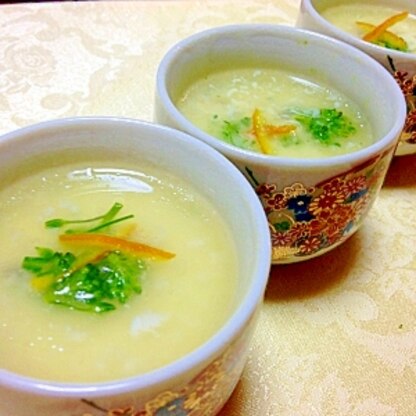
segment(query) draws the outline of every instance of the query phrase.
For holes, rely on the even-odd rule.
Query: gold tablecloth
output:
[[[273,267],[260,320],[242,379],[220,416],[318,416],[325,415],[348,416],[415,416],[416,410],[416,155],[395,158],[380,196],[360,231],[342,246],[319,258],[295,265]],[[152,120],[155,73],[160,59],[170,46],[180,39],[200,30],[224,24],[247,22],[294,24],[300,0],[239,0],[167,1],[133,1],[71,2],[0,5],[0,133],[43,120],[78,115],[113,115]]]

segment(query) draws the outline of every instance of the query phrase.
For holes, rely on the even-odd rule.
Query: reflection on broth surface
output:
[[[38,171],[26,177],[22,175],[10,185],[0,190],[0,227],[2,236],[8,236],[7,244],[3,244],[0,260],[0,367],[25,375],[49,380],[87,382],[112,380],[149,371],[176,360],[205,342],[226,320],[233,308],[237,269],[235,247],[223,221],[211,203],[189,184],[150,165],[140,165],[119,161],[103,160],[74,163]],[[44,247],[63,252],[70,251],[78,255],[85,247],[60,242],[58,238],[65,230],[58,228],[45,228],[45,221],[55,218],[87,218],[99,216],[108,210],[116,201],[124,206],[120,214],[135,214],[133,218],[97,232],[118,235],[129,234],[127,239],[174,253],[174,257],[167,260],[145,257],[146,268],[141,277],[141,293],[130,296],[125,303],[108,312],[81,311],[45,301],[35,277],[21,267],[24,256],[36,256],[35,247]],[[86,224],[71,224],[70,228],[85,231]]]

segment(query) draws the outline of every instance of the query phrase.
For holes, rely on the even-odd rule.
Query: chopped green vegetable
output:
[[[340,139],[348,137],[356,132],[356,127],[342,112],[336,109],[325,108],[323,109],[297,109],[288,111],[286,116],[298,121],[314,139],[318,140],[321,144],[331,146],[341,147]],[[251,117],[245,117],[237,121],[222,120],[221,138],[225,141],[240,148],[257,151],[259,150],[255,140],[250,139],[253,134],[252,126],[254,129]],[[282,146],[286,147],[300,144],[301,140],[299,134],[280,134],[280,142]],[[268,124],[265,128],[271,128]]]
[[[47,275],[53,277],[43,292],[44,299],[48,302],[62,305],[83,311],[105,312],[116,309],[117,304],[123,304],[135,293],[141,293],[140,277],[147,266],[144,260],[116,251],[107,252],[96,261],[92,261],[77,269],[71,270],[77,258],[71,253],[65,253],[55,252],[50,249],[38,249],[39,257],[26,257],[23,262],[23,268],[31,272],[36,276],[34,279]]]
[[[51,275],[58,276],[64,274],[74,263],[76,258],[73,254],[68,252],[66,253],[55,252],[49,248],[35,247],[39,257],[32,257],[28,256],[23,259],[22,268],[31,272],[36,276],[41,277],[39,276]]]
[[[60,304],[66,306],[85,311],[104,312],[114,310],[117,304],[124,304],[134,293],[141,294],[141,287],[139,278],[145,269],[145,264],[143,260],[118,252],[110,252],[106,257],[94,264],[89,263],[80,269],[72,273],[63,276],[50,286],[44,294],[44,298],[50,303]]]
[[[356,128],[353,124],[342,112],[335,109],[321,109],[317,111],[315,110],[296,112],[294,118],[299,122],[311,133],[314,138],[318,140],[323,144],[340,146],[339,143],[332,140],[347,137],[356,132]]]
[[[84,311],[104,312],[115,309],[118,304],[124,304],[134,293],[139,294],[141,290],[140,278],[146,267],[146,261],[135,253],[131,254],[127,253],[120,247],[113,247],[92,251],[87,245],[79,255],[68,252],[55,251],[49,248],[36,247],[38,256],[28,256],[23,259],[22,267],[33,275],[32,286],[38,291],[42,293],[45,300],[50,303],[62,305]],[[90,235],[105,228],[133,217],[133,215],[115,218],[124,206],[117,202],[104,214],[93,218],[81,220],[52,219],[45,223],[47,228],[61,228],[71,224],[98,223],[87,229],[68,229],[61,237],[69,233],[75,235],[66,237],[73,239],[83,235]],[[102,234],[94,235],[103,239],[117,239],[129,246],[127,241]],[[148,248],[148,246],[135,243],[141,247]]]
[[[253,149],[255,141],[247,138],[248,131],[251,125],[251,117],[243,117],[242,119],[235,121],[230,121],[224,120],[222,125],[221,134],[222,139],[228,143],[243,149]]]

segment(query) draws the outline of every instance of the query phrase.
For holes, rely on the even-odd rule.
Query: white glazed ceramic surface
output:
[[[384,48],[364,41],[339,29],[325,19],[320,14],[320,10],[327,5],[345,3],[345,0],[302,0],[301,6],[298,16],[296,25],[302,28],[315,31],[338,39],[354,46],[360,49],[374,58],[393,74],[401,87],[406,97],[408,109],[408,115],[405,127],[403,131],[395,155],[402,155],[416,153],[416,54],[405,53]],[[400,11],[407,11],[416,15],[416,2],[413,0],[379,0],[379,4],[385,4]],[[377,101],[374,101],[374,105],[377,106]]]
[[[106,149],[111,153],[129,154],[130,159],[147,160],[156,163],[164,169],[186,179],[215,204],[232,231],[239,254],[238,300],[230,318],[218,332],[202,346],[185,357],[167,366],[149,373],[124,380],[90,384],[70,384],[30,379],[0,369],[0,415],[5,416],[77,416],[111,414],[141,415],[160,414],[166,415],[189,414],[205,416],[216,414],[228,398],[239,378],[247,356],[248,345],[256,320],[256,312],[262,301],[270,266],[270,242],[267,223],[262,207],[255,193],[240,172],[225,158],[213,149],[201,142],[173,129],[149,123],[125,119],[107,118],[79,118],[47,122],[19,130],[0,137],[0,181],[12,172],[14,167],[28,159],[47,152],[66,149],[83,149],[87,152]]]
[[[209,30],[192,36],[173,46],[163,59],[158,69],[155,104],[155,118],[158,122],[183,130],[219,150],[238,166],[256,190],[262,201],[268,217],[273,247],[273,263],[290,263],[308,259],[324,253],[340,244],[358,228],[375,199],[381,186],[404,123],[406,112],[405,101],[397,84],[384,68],[364,53],[344,43],[322,35],[292,27],[272,25],[231,25]],[[351,154],[323,159],[293,159],[257,154],[234,147],[203,132],[187,120],[176,108],[175,101],[192,74],[213,71],[219,63],[232,62],[234,58],[240,62],[277,63],[283,61],[287,66],[309,73],[320,73],[327,84],[332,85],[355,101],[370,120],[376,139],[373,145]]]

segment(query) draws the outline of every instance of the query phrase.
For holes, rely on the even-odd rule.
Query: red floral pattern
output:
[[[286,261],[292,257],[308,257],[343,241],[354,232],[360,223],[364,213],[369,209],[373,200],[373,196],[381,187],[391,154],[391,149],[382,155],[335,177],[320,183],[309,189],[299,182],[281,189],[275,184],[264,183],[258,184],[253,173],[247,169],[248,175],[256,185],[256,191],[262,202],[269,220],[269,226],[273,248],[273,262]]]
[[[404,128],[401,137],[401,141],[412,145],[416,144],[416,75],[411,76],[408,72],[399,70],[396,66],[392,58],[389,55],[387,58],[393,75],[401,89],[405,98],[407,106],[407,116]]]

